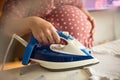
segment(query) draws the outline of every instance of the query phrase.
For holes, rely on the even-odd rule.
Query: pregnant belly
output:
[[[91,28],[91,24],[90,23],[87,19],[87,16],[78,8],[74,6],[68,5],[64,5],[62,6],[58,8],[57,8],[50,13],[50,14],[46,16],[46,20],[47,20],[53,24],[58,30],[66,30],[74,28],[74,30],[80,30],[80,32],[84,32],[82,31],[86,32],[90,32]]]
[[[57,30],[64,31],[68,31],[70,34],[71,35],[73,36],[81,42],[83,43],[84,41],[85,40],[91,36],[90,32],[92,27],[90,22],[87,20],[87,16],[78,8],[74,6],[68,5],[64,5],[60,7],[53,10],[50,14],[46,16],[46,20],[47,20],[53,24],[57,29]]]

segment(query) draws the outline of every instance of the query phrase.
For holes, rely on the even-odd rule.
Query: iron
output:
[[[34,36],[31,37],[30,41],[27,46],[26,48],[22,62],[23,65],[27,65],[31,60],[36,62],[40,64],[41,66],[46,68],[48,69],[57,70],[68,69],[80,67],[84,67],[89,65],[93,65],[94,64],[99,63],[99,60],[93,57],[92,52],[90,51],[77,40],[72,36],[68,34],[63,33],[65,32],[58,31],[57,32],[61,39],[62,39],[67,43],[65,44],[61,44],[63,43],[58,44],[42,45],[34,38]]]

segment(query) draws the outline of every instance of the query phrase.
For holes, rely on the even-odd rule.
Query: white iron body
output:
[[[79,67],[83,67],[88,65],[95,64],[99,62],[96,58],[85,60],[79,61],[65,62],[52,62],[40,60],[31,58],[31,60],[36,62],[40,63],[40,65],[46,68],[51,69],[58,69],[56,70],[61,69],[65,69]],[[80,42],[75,39],[73,40],[65,40],[69,43],[67,45],[57,44],[52,44],[50,45],[50,49],[55,52],[59,52],[65,54],[63,53],[69,54],[82,56],[86,56],[86,54],[79,50],[82,49],[86,49]]]
[[[20,43],[26,47],[26,48],[22,62],[23,65],[27,65],[30,61],[30,60],[34,61],[38,63],[42,66],[48,69],[57,70],[65,69],[69,69],[78,67],[82,67],[92,65],[100,62],[98,61],[100,60],[98,60],[92,56],[91,52],[84,46],[78,41],[74,38],[68,34],[61,32],[58,31],[59,36],[67,43],[66,45],[62,44],[53,44],[46,46],[44,46],[40,45],[38,41],[32,36],[30,42],[28,43],[23,39],[17,35],[15,33],[13,36],[8,47],[3,61],[2,70],[3,70],[5,62],[6,62],[6,59],[11,46],[14,40],[15,39],[20,42]]]

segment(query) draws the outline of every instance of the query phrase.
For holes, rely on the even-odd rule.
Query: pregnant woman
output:
[[[89,48],[93,46],[93,42],[94,40],[93,38],[95,25],[94,20],[90,15],[88,11],[84,8],[82,0],[7,0],[4,6],[3,13],[1,17],[0,24],[1,25],[2,25],[4,32],[10,35],[11,35],[14,33],[18,34],[18,35],[22,36],[29,33],[32,33],[37,40],[42,44],[55,43],[59,43],[60,41],[60,39],[57,33],[56,34],[56,30],[63,31],[68,31],[70,34],[71,35],[77,39],[85,46]]]

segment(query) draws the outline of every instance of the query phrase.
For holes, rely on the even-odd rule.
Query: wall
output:
[[[96,28],[95,39],[95,43],[96,45],[101,43],[105,43],[104,42],[116,39],[119,39],[120,37],[120,10],[118,9],[114,10],[107,10],[95,11],[91,11],[90,14],[95,18],[96,22]]]
[[[120,38],[120,10],[117,10],[114,14],[114,18],[115,22],[114,20],[115,33],[115,38],[118,39]]]

